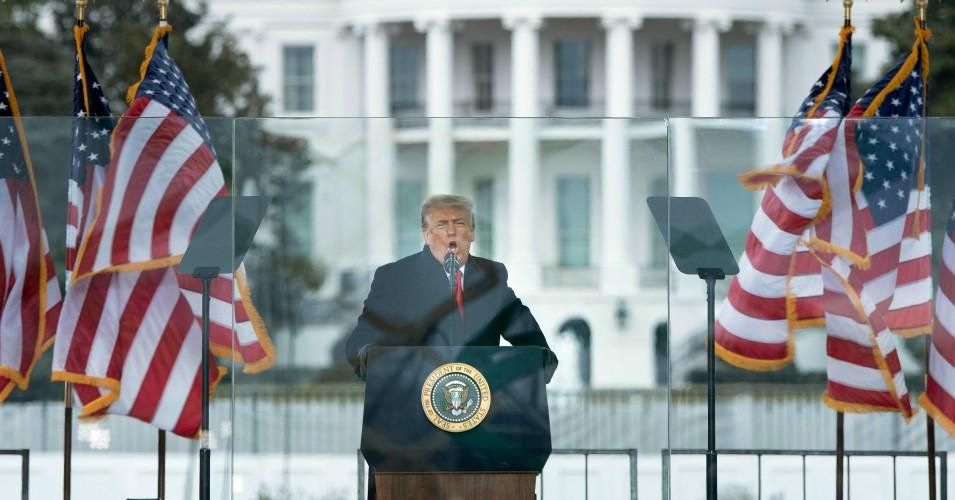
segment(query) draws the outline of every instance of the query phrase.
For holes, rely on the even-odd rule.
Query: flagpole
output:
[[[845,416],[843,412],[837,410],[836,431],[836,500],[843,500],[844,494],[844,461],[845,453],[844,422]],[[851,12],[853,4],[853,0],[843,0],[844,12],[844,27],[849,29],[852,25],[851,18]]]
[[[63,500],[70,500],[71,496],[71,463],[72,441],[72,400],[73,384],[70,382],[64,382],[64,446],[63,469]],[[75,0],[75,13],[76,25],[82,27],[85,23],[85,17],[87,4],[87,0]]]
[[[928,471],[929,493],[929,500],[936,500],[936,491],[937,479],[936,464],[935,427],[934,420],[931,415],[926,412],[926,428]],[[925,349],[926,369],[928,364],[932,342],[931,337],[929,337],[926,343]]]
[[[72,383],[66,382],[64,386],[64,436],[63,479],[63,500],[70,500],[71,490],[71,460],[72,428]]]
[[[840,411],[837,414],[836,443],[836,500],[843,500],[844,484],[844,457],[845,453],[844,444],[844,413]]]
[[[929,491],[929,500],[936,500],[937,496],[936,488],[937,484],[935,428],[934,420],[930,414],[926,413],[926,429]],[[927,8],[928,0],[914,0],[918,9],[918,17],[921,30],[926,30]],[[925,366],[928,367],[931,349],[932,341],[930,336],[925,345]],[[925,142],[925,135],[923,132],[921,154],[923,159],[920,166],[924,168]],[[927,80],[924,92],[927,101]],[[923,121],[925,118],[925,113],[923,113]]]
[[[166,432],[161,429],[158,432],[158,475],[157,494],[158,500],[165,500],[165,470],[166,460],[165,462],[166,454]]]
[[[165,500],[165,478],[166,472],[165,468],[166,462],[166,431],[161,429],[158,432],[157,469],[158,467],[157,482],[157,494],[158,500]],[[168,6],[169,0],[157,0],[157,4],[159,11],[159,26],[167,26],[167,22]],[[206,376],[204,371],[204,382]]]

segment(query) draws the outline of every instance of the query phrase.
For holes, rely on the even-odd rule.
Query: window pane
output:
[[[589,42],[585,40],[560,40],[555,43],[555,58],[556,86],[555,93],[556,105],[562,107],[583,107],[589,105]]]
[[[472,46],[472,62],[474,81],[475,109],[485,111],[492,109],[494,96],[493,89],[494,72],[493,57],[493,45],[487,41],[481,43],[477,43]]]
[[[558,178],[557,207],[557,226],[559,250],[559,264],[563,267],[585,267],[589,265],[590,183],[589,178],[584,176],[568,176]]]
[[[285,111],[305,112],[314,110],[314,99],[315,85],[314,74],[315,70],[314,59],[314,46],[285,46],[283,50],[283,106]]]
[[[654,108],[663,110],[667,110],[671,107],[672,103],[673,69],[674,47],[673,43],[669,41],[654,43],[652,47],[652,99]]]
[[[755,213],[755,199],[753,194],[741,190],[737,174],[731,171],[708,171],[703,176],[708,202],[735,256],[741,256],[744,250],[751,222]],[[727,193],[738,193],[734,195],[727,195]]]
[[[476,239],[476,243],[480,254],[488,258],[494,258],[493,219],[494,221],[494,195],[493,191],[494,185],[493,179],[478,179],[475,184]]]
[[[666,269],[669,260],[668,249],[661,233],[650,213],[646,212],[649,219],[648,229],[650,233],[650,259],[648,264],[650,269]],[[650,196],[668,196],[668,180],[666,176],[658,176],[652,180],[650,186],[651,189]]]
[[[283,215],[282,219],[285,225],[286,249],[290,255],[307,256],[311,254],[312,244],[313,186],[311,182],[299,180],[292,183],[288,183],[284,192],[285,197],[282,203]]]
[[[755,47],[751,44],[735,44],[727,47],[727,76],[726,74],[728,106],[731,111],[751,111],[755,109]]]
[[[419,252],[423,244],[421,233],[420,210],[423,199],[423,181],[415,179],[401,179],[397,181],[396,212],[396,219],[397,226],[396,230],[397,242],[396,247],[399,257]]]
[[[420,108],[418,97],[418,83],[420,51],[417,47],[407,46],[393,46],[391,50],[390,65],[390,80],[392,104],[392,111],[413,110]]]

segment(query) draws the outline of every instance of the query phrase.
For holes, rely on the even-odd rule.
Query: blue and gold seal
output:
[[[428,375],[422,387],[421,396],[422,407],[426,417],[437,427],[448,432],[462,432],[472,429],[481,423],[487,415],[491,404],[491,391],[485,378],[476,368],[464,363],[449,363],[438,367]]]

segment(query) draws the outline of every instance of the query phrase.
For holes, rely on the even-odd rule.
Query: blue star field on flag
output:
[[[921,143],[924,83],[921,73],[922,64],[916,64],[899,85],[888,93],[875,112],[875,117],[858,124],[856,128],[855,141],[865,172],[862,188],[875,224],[880,225],[897,218],[906,212],[911,191],[917,176]],[[859,115],[872,104],[877,95],[887,87],[901,70],[904,59],[879,82],[867,91],[853,108],[850,117]]]
[[[81,43],[81,53],[77,56],[74,68],[74,84],[73,107],[75,120],[70,178],[82,187],[85,183],[88,168],[94,165],[107,165],[109,161],[109,140],[114,125],[108,100],[94,72],[85,57],[85,38]]]
[[[137,97],[146,96],[164,105],[183,118],[211,145],[211,138],[209,132],[196,107],[196,103],[180,70],[168,52],[168,36],[164,36],[157,45],[144,77],[136,93]]]
[[[7,86],[6,77],[0,68],[0,179],[11,177],[22,179],[26,177],[27,171],[20,138],[13,117],[13,105],[10,91]]]

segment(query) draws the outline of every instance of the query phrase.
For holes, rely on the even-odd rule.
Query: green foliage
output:
[[[69,116],[72,112],[72,75],[74,60],[73,24],[73,3],[59,0],[21,0],[0,3],[0,46],[4,51],[24,115]],[[170,52],[188,79],[199,110],[206,116],[259,116],[264,114],[268,99],[258,89],[256,69],[238,45],[236,35],[230,32],[224,22],[208,22],[205,2],[194,8],[184,3],[172,3],[169,20],[174,29],[170,35]],[[120,114],[125,108],[126,89],[138,81],[145,50],[158,20],[157,10],[151,4],[124,0],[97,0],[90,5],[87,17],[90,30],[86,40],[89,56],[115,113]]]
[[[955,80],[955,3],[948,1],[937,1],[929,3],[926,24],[934,33],[929,42],[930,58],[930,76],[928,82],[929,116],[955,116],[955,88],[952,84]],[[873,24],[873,31],[877,36],[887,39],[892,45],[893,59],[887,64],[892,65],[898,57],[909,52],[914,42],[914,18],[918,11],[913,7],[907,11],[875,20]]]

